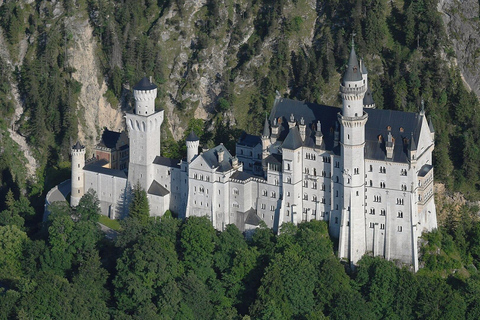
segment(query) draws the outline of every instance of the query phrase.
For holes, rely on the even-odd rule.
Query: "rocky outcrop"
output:
[[[15,110],[14,114],[11,119],[8,129],[9,135],[5,135],[1,138],[6,139],[11,138],[19,147],[27,161],[26,161],[25,165],[28,178],[35,180],[37,176],[35,176],[38,165],[36,159],[33,157],[31,148],[27,144],[25,137],[17,133],[18,127],[18,123],[24,111],[17,86],[16,82],[12,78],[10,82],[11,94],[11,98],[14,102]],[[7,44],[2,30],[0,28],[0,58],[7,62],[8,67],[13,71],[15,65],[9,52],[7,49]],[[20,51],[18,61],[22,61],[26,51],[26,41],[24,38],[19,45]]]
[[[107,90],[107,86],[101,73],[96,54],[96,48],[97,44],[93,35],[93,31],[87,19],[79,21],[74,17],[68,19],[69,30],[73,36],[74,45],[68,49],[68,63],[77,70],[73,74],[73,78],[82,84],[82,89],[78,101],[78,107],[77,111],[81,119],[78,125],[79,137],[79,141],[86,145],[88,150],[99,141],[100,130],[104,127],[114,131],[120,131],[124,129],[124,124],[123,115],[120,106],[111,106],[104,96]]]
[[[466,0],[462,1],[454,0],[441,0],[438,5],[439,11],[443,14],[443,18],[449,38],[452,42],[455,53],[457,58],[457,62],[465,82],[470,89],[473,90],[480,98],[480,22],[479,18],[480,12],[480,2],[476,0]]]

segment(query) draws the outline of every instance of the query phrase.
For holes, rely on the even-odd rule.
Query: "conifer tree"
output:
[[[143,221],[147,220],[149,216],[149,206],[146,191],[137,183],[134,187],[132,191],[132,200],[130,204],[129,211],[129,216],[132,218],[136,218]]]

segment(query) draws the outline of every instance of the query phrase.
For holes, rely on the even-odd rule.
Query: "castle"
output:
[[[227,224],[233,223],[242,231],[254,230],[262,221],[277,232],[284,222],[298,223],[313,220],[327,221],[331,235],[338,240],[338,256],[355,263],[366,253],[409,264],[418,270],[418,255],[417,242],[423,231],[429,231],[437,227],[433,190],[432,152],[434,148],[434,130],[423,109],[418,113],[413,113],[376,109],[368,84],[368,74],[364,63],[357,59],[353,44],[347,68],[340,85],[340,92],[343,103],[342,109],[287,99],[277,96],[269,117],[265,119],[262,136],[245,134],[238,140],[234,157],[222,144],[199,154],[199,139],[193,132],[186,138],[187,154],[186,159],[171,159],[160,156],[160,130],[165,111],[155,111],[154,103],[158,88],[145,77],[134,87],[135,111],[126,115],[129,144],[127,148],[111,142],[110,150],[128,151],[128,168],[112,165],[109,157],[97,157],[85,163],[85,148],[78,142],[72,149],[71,205],[75,206],[85,191],[91,188],[96,191],[101,204],[102,213],[112,218],[123,217],[127,211],[131,187],[137,183],[146,190],[150,205],[150,216],[162,216],[167,209],[176,212],[180,217],[207,216],[217,230],[223,230]]]

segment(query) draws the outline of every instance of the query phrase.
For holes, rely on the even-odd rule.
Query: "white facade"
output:
[[[413,113],[374,109],[371,94],[367,97],[368,82],[365,65],[358,61],[352,48],[348,69],[344,76],[340,89],[343,102],[341,109],[277,97],[269,117],[265,122],[261,136],[243,135],[236,145],[236,157],[222,145],[198,154],[199,140],[192,132],[187,139],[187,158],[183,160],[168,159],[160,156],[160,127],[163,120],[163,111],[155,112],[154,105],[156,87],[144,78],[134,89],[136,112],[126,115],[130,144],[130,164],[127,172],[96,167],[90,163],[83,168],[84,180],[83,190],[91,188],[96,190],[102,205],[102,212],[112,217],[123,217],[127,212],[130,188],[138,182],[147,192],[152,216],[160,216],[170,209],[183,219],[192,216],[207,216],[217,230],[223,230],[227,224],[235,224],[243,231],[256,228],[262,221],[277,232],[283,223],[317,220],[328,221],[331,236],[338,239],[338,257],[355,263],[366,253],[400,261],[418,268],[418,255],[417,242],[422,232],[431,230],[437,227],[433,190],[432,152],[434,147],[434,133],[423,112]],[[72,164],[77,167],[80,160],[72,158]],[[72,188],[73,184],[73,170],[78,175],[78,168],[72,168]]]

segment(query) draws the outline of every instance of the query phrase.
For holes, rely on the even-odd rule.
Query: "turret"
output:
[[[157,95],[157,86],[151,82],[148,78],[144,77],[133,87],[134,91],[135,107],[135,114],[147,116],[153,114],[155,111],[155,99]]]
[[[275,117],[273,120],[273,123],[271,127],[272,132],[271,135],[271,142],[273,145],[276,141],[279,135],[279,126]]]
[[[306,136],[306,127],[305,122],[303,117],[301,117],[299,126],[299,130],[300,136],[303,142],[305,142]]]
[[[368,113],[363,111],[363,101],[367,89],[366,80],[366,74],[362,73],[362,67],[359,63],[354,48],[353,38],[352,47],[346,72],[343,77],[340,89],[343,105],[342,113],[338,115],[338,120],[341,126],[341,130],[338,129],[338,123],[336,123],[334,135],[334,146],[340,145],[342,176],[340,177],[343,195],[341,199],[335,199],[336,203],[340,202],[338,210],[332,210],[332,216],[341,220],[340,224],[332,224],[332,235],[338,235],[339,241],[339,256],[350,260],[351,264],[356,264],[366,251],[367,245],[365,238],[366,232],[365,227],[366,223],[365,217],[365,125],[368,120]],[[340,135],[340,139],[336,138]]]
[[[340,91],[343,103],[343,109],[342,114],[346,117],[361,117],[363,114],[363,99],[367,90],[366,79],[364,80],[354,48],[354,44],[352,39],[352,47],[348,63],[347,69],[342,80],[340,87]]]
[[[323,135],[321,131],[321,125],[320,121],[317,121],[317,123],[315,135],[315,144],[318,148],[319,147],[322,145],[323,141]]]
[[[267,116],[265,119],[263,131],[261,139],[262,143],[262,159],[265,159],[268,155],[268,149],[270,145],[270,133],[268,121]]]
[[[72,207],[77,206],[81,198],[85,194],[84,187],[84,174],[83,169],[85,165],[85,146],[81,145],[77,140],[77,143],[73,146],[71,150],[72,162],[71,187],[71,192],[70,203]]]
[[[432,141],[434,141],[435,133],[435,131],[431,117],[430,115],[428,118],[428,124],[430,131]]]
[[[193,159],[194,157],[198,155],[199,141],[199,139],[193,130],[192,130],[186,139],[187,155],[187,162],[190,163]]]
[[[389,132],[387,138],[387,140],[385,144],[386,149],[386,153],[387,159],[393,159],[393,155],[395,140],[392,135],[391,132]]]
[[[417,146],[415,141],[413,132],[412,131],[409,146],[409,157],[411,162],[415,162],[416,160],[416,156]]]
[[[290,116],[289,123],[288,121],[289,129],[293,128],[296,124],[295,119],[293,113]]]

